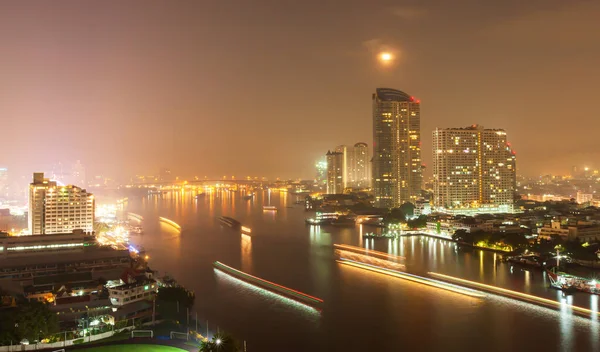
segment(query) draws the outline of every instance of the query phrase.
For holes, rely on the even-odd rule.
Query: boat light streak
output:
[[[306,310],[312,313],[320,314],[320,310],[300,301],[289,298],[279,293],[268,290],[235,277],[228,273],[219,269],[220,268],[214,268],[215,273],[219,276],[222,276],[227,279],[246,288],[256,292],[275,299],[280,300],[284,303]]]
[[[383,257],[385,258],[399,260],[403,260],[407,259],[405,257],[393,255],[386,253],[374,250],[349,245],[339,244],[334,244],[334,247],[351,251],[356,251],[361,252],[368,255]]]
[[[345,259],[340,260],[335,260],[339,263],[370,271],[371,271],[386,275],[404,279],[410,281],[438,288],[457,293],[472,297],[481,298],[486,297],[483,293],[467,288],[462,287],[444,282],[415,275],[379,267],[367,264],[352,261]]]
[[[531,303],[536,303],[558,309],[562,309],[565,305],[579,313],[587,315],[596,315],[600,316],[600,312],[595,312],[591,310],[584,308],[536,296],[516,291],[506,289],[473,281],[463,279],[433,272],[427,273],[432,276],[477,288],[513,298],[527,301]]]
[[[128,215],[129,218],[132,218],[138,221],[142,221],[143,219],[143,217],[141,215],[129,212]]]
[[[163,217],[159,217],[159,221],[167,224],[171,226],[180,231],[181,230],[181,226],[175,222],[169,219]]]
[[[318,303],[322,303],[325,302],[321,299],[298,291],[278,284],[269,281],[252,275],[239,270],[233,268],[222,263],[218,261],[214,264],[225,267],[230,270],[236,272],[242,276],[247,276],[252,278],[258,281],[266,283],[294,293],[314,301]]]

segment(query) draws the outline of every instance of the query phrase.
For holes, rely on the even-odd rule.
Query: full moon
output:
[[[388,52],[384,52],[380,54],[380,59],[385,62],[388,62],[392,60],[393,58],[392,54]]]

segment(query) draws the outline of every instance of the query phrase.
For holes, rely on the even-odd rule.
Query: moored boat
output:
[[[574,275],[559,271],[559,268],[554,267],[546,270],[550,283],[551,287],[562,290],[568,293],[579,291],[594,294],[600,294],[600,285],[597,280]]]
[[[230,217],[224,216],[222,216],[217,219],[220,221],[221,225],[222,224],[232,228],[239,228],[241,225],[242,224],[238,221]]]
[[[270,205],[266,205],[264,206],[263,207],[263,211],[278,211],[278,208],[274,206]]]

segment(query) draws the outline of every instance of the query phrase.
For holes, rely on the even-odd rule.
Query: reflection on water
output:
[[[253,272],[252,267],[252,240],[251,236],[241,233],[241,253],[242,271],[249,272]]]
[[[557,291],[557,299],[561,301],[560,310],[560,331],[561,349],[565,351],[573,350],[574,345],[573,342],[573,326],[572,301],[572,295],[569,295],[563,298],[563,294],[561,291]]]
[[[301,206],[282,207],[294,203],[294,198],[284,192],[258,192],[252,201],[242,200],[242,192],[231,193],[219,190],[196,199],[190,194],[178,192],[141,198],[130,197],[126,210],[143,216],[144,235],[134,236],[134,241],[147,249],[153,269],[173,274],[182,284],[197,292],[199,313],[252,343],[256,350],[271,350],[274,344],[282,350],[291,343],[315,342],[303,350],[319,351],[340,350],[372,350],[393,351],[401,344],[409,350],[456,350],[469,345],[461,336],[466,328],[479,333],[470,338],[473,344],[488,344],[493,341],[498,350],[516,350],[511,341],[519,341],[518,348],[555,350],[558,343],[565,349],[592,350],[599,348],[598,316],[588,320],[572,316],[569,308],[556,311],[490,295],[485,299],[464,305],[462,299],[440,299],[452,294],[353,268],[339,268],[334,259],[333,243],[346,244],[406,257],[405,263],[408,272],[424,276],[426,272],[432,271],[498,286],[556,300],[560,298],[555,290],[549,288],[546,276],[538,271],[525,271],[516,266],[514,270],[495,253],[458,247],[455,243],[418,236],[409,236],[394,240],[363,239],[363,231],[371,231],[368,227],[340,228],[329,226],[306,226],[303,219],[309,216]],[[277,295],[277,301],[253,286],[222,273],[215,273],[211,265],[214,260],[224,261],[253,274],[325,299],[322,318],[314,325],[301,309],[292,308]],[[253,238],[222,227],[214,219],[222,215],[230,216],[251,227]],[[577,294],[569,298],[575,305],[598,311],[598,296]],[[184,226],[181,235],[171,227],[157,223],[159,216],[169,218]],[[263,203],[282,206],[279,212],[262,212]],[[358,324],[373,328],[375,332],[356,333]],[[433,326],[437,330],[424,340],[422,334]],[[373,336],[381,336],[378,347],[373,345]],[[547,339],[530,339],[537,335],[551,337]],[[350,310],[357,320],[348,319]],[[277,334],[264,334],[264,331],[277,331]]]

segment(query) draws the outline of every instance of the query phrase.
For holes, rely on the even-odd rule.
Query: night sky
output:
[[[431,165],[431,133],[435,127],[461,127],[477,123],[490,128],[505,128],[517,154],[517,166],[520,174],[567,173],[572,165],[600,166],[598,98],[600,79],[600,1],[529,0],[331,1],[190,0],[18,1],[0,0],[0,112],[3,148],[0,164],[21,174],[46,168],[54,162],[69,163],[79,159],[87,166],[88,174],[104,174],[122,177],[134,174],[156,174],[161,166],[170,167],[177,176],[220,176],[313,177],[315,160],[337,145],[363,141],[372,145],[371,94],[377,86],[401,89],[421,100],[424,163]],[[383,49],[397,54],[393,65],[381,66],[376,56]]]

